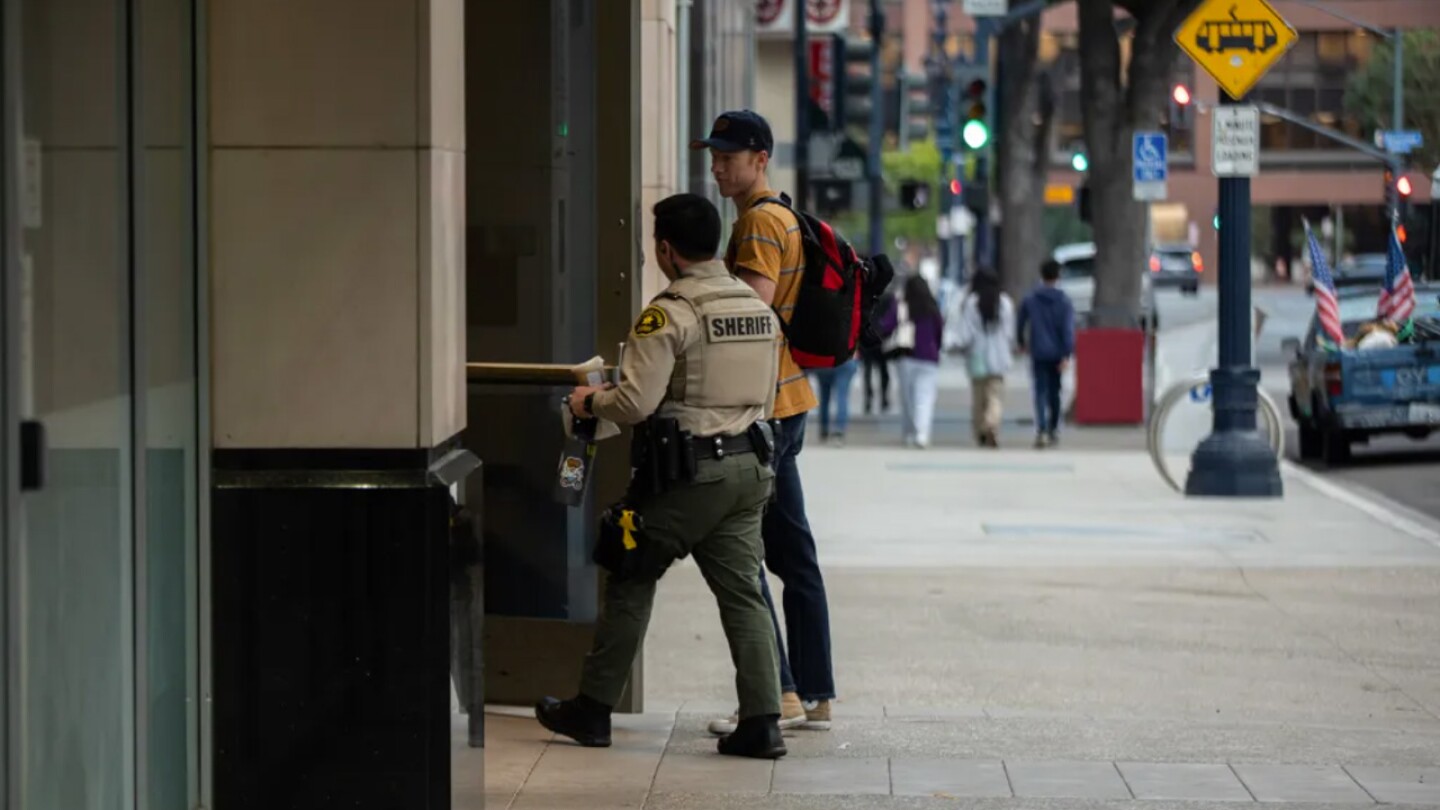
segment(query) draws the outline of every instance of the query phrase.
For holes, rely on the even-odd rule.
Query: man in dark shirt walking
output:
[[[1074,310],[1070,299],[1057,285],[1060,275],[1060,264],[1049,259],[1041,267],[1042,284],[1028,295],[1021,305],[1017,323],[1018,343],[1031,356],[1036,431],[1035,447],[1042,448],[1056,444],[1060,412],[1061,379],[1074,352]]]

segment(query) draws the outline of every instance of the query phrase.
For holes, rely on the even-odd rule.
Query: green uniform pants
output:
[[[658,579],[673,562],[691,553],[715,597],[735,668],[740,717],[780,714],[779,672],[774,629],[759,583],[764,550],[759,526],[772,485],[773,474],[753,453],[700,462],[695,482],[677,486],[636,505],[644,521],[644,572],[622,580],[608,578],[594,645],[585,660],[579,691],[609,706],[618,703],[649,622]]]

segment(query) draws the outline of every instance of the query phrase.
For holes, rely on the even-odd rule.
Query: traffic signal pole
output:
[[[1393,78],[1392,99],[1393,131],[1398,132],[1404,129],[1404,97],[1403,84],[1404,72],[1403,68],[1404,50],[1403,30],[1396,28],[1393,38]],[[1399,224],[1402,218],[1402,202],[1398,193],[1394,197],[1394,207],[1391,212],[1392,224]]]
[[[1252,316],[1250,258],[1251,220],[1250,177],[1221,177],[1219,181],[1220,252],[1219,271],[1219,364],[1210,374],[1214,431],[1195,450],[1186,484],[1186,496],[1281,497],[1284,493],[1276,454],[1257,429],[1259,370],[1252,366]],[[1221,89],[1221,106],[1239,104]]]
[[[932,48],[928,61],[931,96],[932,131],[942,158],[938,192],[937,234],[948,234],[950,210],[955,201],[950,187],[953,169],[954,143],[954,125],[948,62],[945,46],[948,29],[947,3],[942,0],[932,0]],[[949,276],[951,263],[951,243],[949,238],[940,238],[938,242],[940,271],[942,276]]]
[[[881,50],[885,24],[884,16],[879,0],[871,0],[869,25],[872,42],[870,57],[871,81],[871,114],[869,120],[868,166],[867,171],[868,179],[869,251],[872,256],[884,252],[883,203],[884,183],[882,161],[882,143],[884,135],[884,100],[881,71]],[[901,85],[897,77],[897,92],[902,99],[907,89]]]
[[[810,105],[808,45],[807,38],[807,3],[795,3],[794,26],[795,110],[795,187],[792,201],[798,210],[808,210],[809,176],[809,113]]]
[[[1398,132],[1404,129],[1404,30],[1398,27],[1391,29],[1381,28],[1316,0],[1291,0],[1301,5],[1320,11],[1392,42],[1393,48],[1392,95],[1392,130]],[[1393,191],[1387,191],[1387,212],[1393,224],[1399,222],[1401,208],[1400,201]],[[1398,166],[1401,162],[1399,156],[1394,154],[1386,163]],[[1398,167],[1395,171],[1397,178],[1399,174]]]

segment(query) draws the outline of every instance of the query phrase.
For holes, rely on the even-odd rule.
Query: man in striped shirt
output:
[[[777,620],[775,633],[780,644],[782,703],[781,728],[830,729],[832,700],[835,696],[827,599],[813,535],[808,524],[797,461],[803,445],[807,415],[818,403],[805,375],[782,338],[774,417],[780,423],[776,435],[776,495],[764,518],[762,529],[767,567],[782,580],[786,631],[782,640]],[[777,196],[768,186],[766,171],[773,148],[772,130],[762,116],[748,110],[723,113],[715,122],[708,138],[692,142],[693,149],[710,149],[713,175],[721,194],[735,202],[739,211],[726,255],[727,268],[750,286],[788,323],[798,296],[804,258],[799,222],[784,204],[766,201]],[[733,730],[734,719],[711,723],[711,732],[723,734]],[[774,616],[774,603],[762,573],[762,589]]]

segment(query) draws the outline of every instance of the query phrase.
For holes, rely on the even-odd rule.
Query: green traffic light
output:
[[[1087,171],[1089,166],[1087,156],[1083,153],[1076,153],[1072,158],[1072,167],[1075,171],[1083,173]]]
[[[962,138],[967,147],[973,150],[981,149],[988,144],[990,134],[988,128],[984,122],[979,120],[969,120],[964,125],[962,131]]]
[[[1220,230],[1220,217],[1217,213],[1212,220],[1212,225],[1215,230]]]

